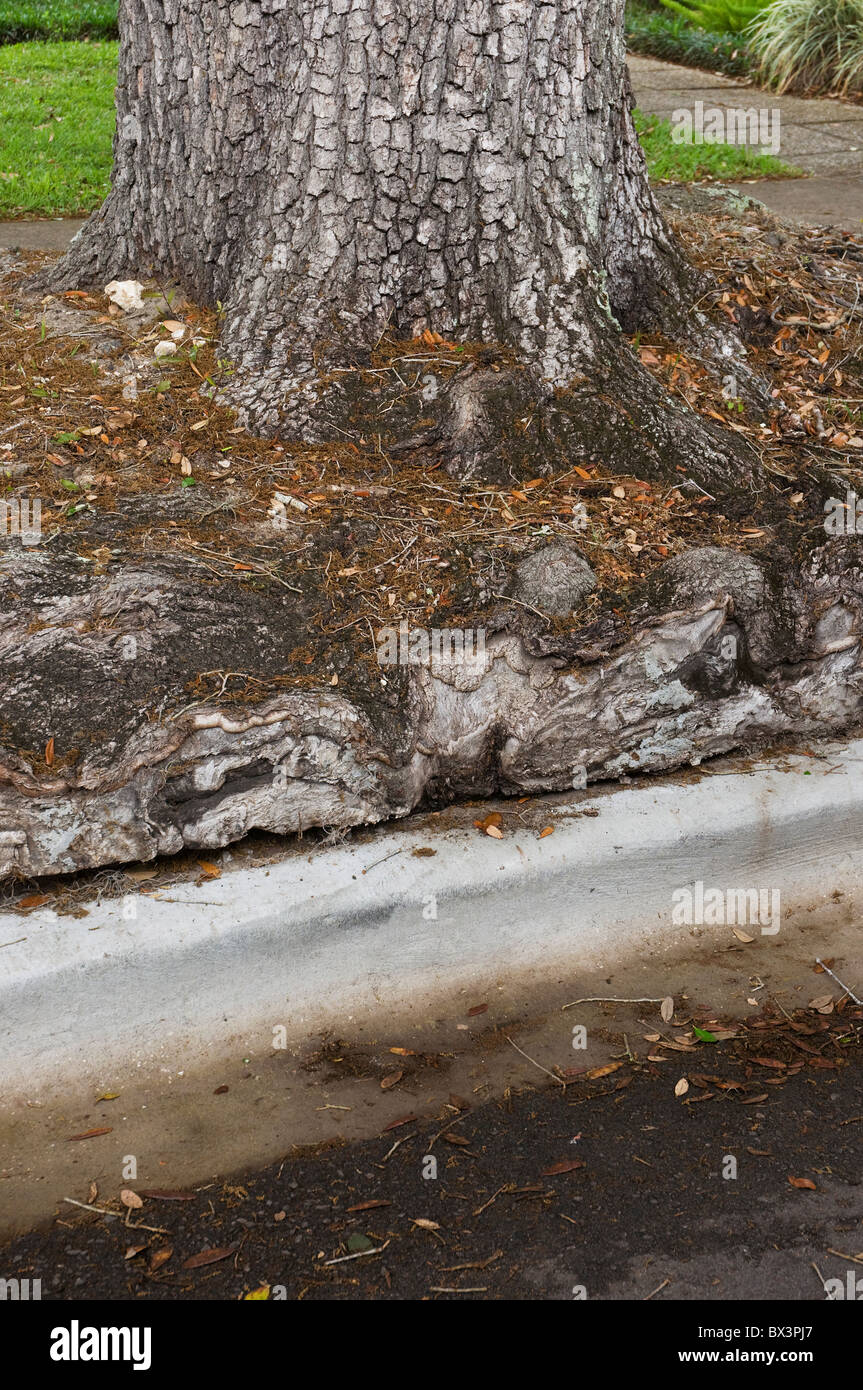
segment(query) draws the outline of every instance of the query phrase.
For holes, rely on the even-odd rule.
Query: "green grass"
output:
[[[0,47],[0,217],[80,215],[96,208],[108,191],[111,165],[117,44],[111,42],[32,43]],[[636,113],[636,122],[653,179],[682,181],[708,177],[720,179],[776,175],[789,172],[778,160],[758,155],[743,147],[720,145],[673,145],[669,122]]]
[[[87,37],[106,39],[117,38],[117,0],[0,0],[0,44],[18,43],[33,39],[67,40]]]
[[[762,155],[750,147],[720,143],[714,144],[673,144],[671,136],[671,124],[668,120],[635,110],[635,123],[646,157],[651,178],[655,181],[689,182],[698,179],[733,180],[744,178],[788,176],[798,172],[771,155]]]
[[[113,42],[30,43],[0,47],[0,216],[75,214],[87,212],[98,206],[108,190],[114,122],[113,98],[117,63],[117,45]]]

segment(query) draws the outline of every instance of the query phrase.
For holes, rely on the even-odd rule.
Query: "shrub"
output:
[[[712,33],[742,34],[764,9],[770,0],[703,0],[702,4],[695,0],[684,3],[679,0],[661,0],[664,6],[680,15],[693,25]]]
[[[863,0],[773,0],[772,4],[754,21],[748,36],[753,53],[759,62],[762,77],[781,93],[793,89],[835,91],[843,95],[863,93]]]
[[[87,37],[104,39],[117,38],[117,0],[0,0],[0,45],[24,42],[32,39],[65,40]]]

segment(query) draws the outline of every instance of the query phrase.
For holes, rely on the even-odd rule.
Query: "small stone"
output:
[[[110,301],[126,312],[140,312],[144,307],[142,296],[144,285],[136,280],[128,280],[126,281],[113,281],[106,285],[104,292]]]

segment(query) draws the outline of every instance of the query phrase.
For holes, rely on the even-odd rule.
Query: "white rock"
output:
[[[165,340],[157,343],[154,349],[154,355],[158,358],[163,358],[173,356],[177,351],[177,346],[175,342]]]
[[[143,310],[144,306],[142,298],[143,284],[134,279],[125,281],[113,281],[106,285],[104,292],[108,298],[126,312],[137,312]]]

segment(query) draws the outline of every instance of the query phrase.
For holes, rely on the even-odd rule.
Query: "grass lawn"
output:
[[[723,143],[698,145],[675,144],[671,141],[671,121],[635,110],[636,129],[646,156],[651,179],[655,181],[689,182],[697,179],[734,180],[745,178],[787,176],[798,172],[771,155],[762,155],[753,148]]]
[[[113,41],[36,43],[0,46],[0,217],[86,213],[98,205],[108,191],[114,123],[113,94],[116,76],[117,46]]]
[[[0,217],[77,215],[97,207],[108,190],[114,117],[113,95],[117,55],[117,43],[106,41],[83,42],[35,42],[0,46]],[[673,145],[668,121],[636,112],[637,126],[654,180],[732,179],[789,173],[778,160],[730,145]]]

